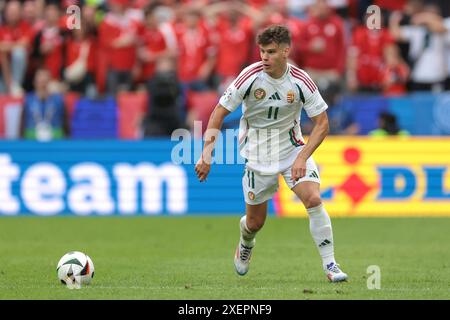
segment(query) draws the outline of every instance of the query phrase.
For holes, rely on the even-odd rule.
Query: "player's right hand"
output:
[[[292,166],[291,171],[291,178],[293,182],[295,182],[302,178],[306,175],[306,160],[300,157],[297,157]]]
[[[211,165],[210,163],[212,163],[210,161],[206,161],[202,156],[197,162],[195,167],[195,171],[200,182],[201,182],[205,181],[209,173]]]

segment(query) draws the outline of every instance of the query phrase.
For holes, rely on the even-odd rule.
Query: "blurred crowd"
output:
[[[189,126],[193,119],[187,107],[187,92],[217,91],[219,95],[244,67],[260,59],[254,36],[263,28],[272,24],[283,24],[289,27],[293,39],[290,62],[306,70],[317,84],[327,102],[332,105],[341,94],[356,93],[373,93],[390,96],[418,90],[441,92],[450,89],[450,1],[400,0],[249,0],[245,1],[181,0],[66,0],[60,1],[38,0],[0,1],[0,57],[1,61],[0,94],[26,98],[24,117],[35,125],[52,122],[51,118],[64,112],[55,107],[46,113],[46,98],[72,91],[93,98],[133,91],[147,91],[156,111],[159,105],[172,105],[170,113],[177,116],[178,121],[173,121],[173,127]],[[52,98],[52,105],[62,104],[57,98]],[[374,12],[366,10],[372,5],[376,5]]]

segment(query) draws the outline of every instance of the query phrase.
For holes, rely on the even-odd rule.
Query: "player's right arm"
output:
[[[262,70],[262,63],[258,62],[251,65],[243,70],[240,74],[226,90],[213,111],[210,117],[206,131],[204,135],[205,142],[201,158],[196,162],[195,171],[200,181],[201,182],[205,180],[210,170],[212,155],[215,143],[222,127],[224,118],[231,112],[235,111],[249,93],[253,82],[258,73]]]
[[[215,143],[222,127],[224,118],[231,112],[218,103],[211,114],[206,131],[204,137],[205,141],[202,154],[195,167],[195,171],[201,183],[205,180],[209,173],[211,165],[212,157],[212,153],[214,149]]]

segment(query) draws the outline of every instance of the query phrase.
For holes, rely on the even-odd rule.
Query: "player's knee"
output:
[[[264,223],[264,219],[255,218],[251,219],[247,218],[246,224],[247,222],[247,228],[248,228],[250,232],[256,232],[260,230],[263,227]]]
[[[320,205],[322,201],[320,195],[314,193],[310,195],[304,200],[304,205],[307,209],[316,207]]]

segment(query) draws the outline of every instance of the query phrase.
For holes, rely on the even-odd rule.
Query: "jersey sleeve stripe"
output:
[[[300,76],[303,76],[305,79],[311,86],[315,91],[317,88],[316,86],[310,77],[303,71],[297,68],[294,67],[293,66],[291,70],[295,73]]]
[[[317,89],[316,85],[314,83],[309,77],[309,76],[304,73],[302,73],[293,69],[292,68],[292,72],[303,79],[304,79],[305,82],[308,83],[311,88],[313,88],[313,91]]]
[[[291,71],[291,75],[295,78],[301,80],[304,84],[305,82],[305,84],[311,92],[312,94],[315,90],[313,86],[312,88],[311,86],[303,76],[295,74],[295,73]]]
[[[317,89],[316,85],[315,84],[312,79],[311,79],[307,73],[300,69],[293,66],[292,66],[291,70],[295,73],[302,76],[311,84],[313,88]]]
[[[261,71],[262,71],[263,67],[261,65],[261,67],[254,70],[250,73],[238,83],[236,83],[236,88],[239,89],[242,85],[247,80],[253,75]]]
[[[300,70],[300,73],[304,75],[306,79],[310,82],[315,90],[317,90],[317,87],[314,82],[307,73],[302,70]]]
[[[248,70],[237,78],[235,82],[236,83],[240,82],[243,78],[251,72],[255,70],[257,68],[262,67],[262,63],[257,63],[256,65]]]

